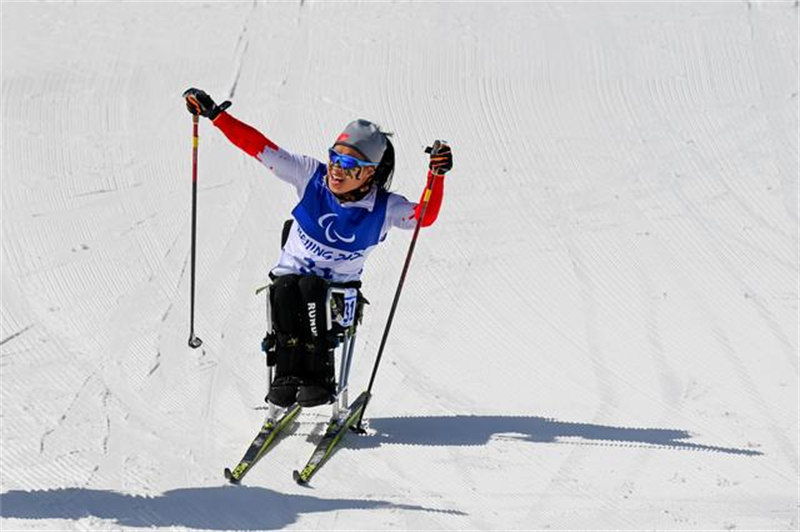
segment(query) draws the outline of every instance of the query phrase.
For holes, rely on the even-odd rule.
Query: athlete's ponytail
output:
[[[386,146],[382,157],[373,177],[374,181],[378,187],[385,191],[388,191],[391,185],[395,164],[395,155],[393,145],[389,138],[390,133],[383,133],[386,137]]]

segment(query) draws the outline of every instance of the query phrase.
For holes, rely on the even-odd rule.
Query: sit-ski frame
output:
[[[355,307],[350,310],[352,318],[352,324],[343,327],[343,332],[337,336],[338,344],[334,349],[334,357],[339,359],[339,368],[336,377],[336,390],[332,407],[332,418],[338,419],[342,413],[347,411],[348,405],[348,394],[349,374],[355,346],[356,332],[357,311]],[[335,294],[340,294],[346,307],[348,297],[353,295],[352,288],[328,287],[325,303],[326,313],[326,332],[331,331],[333,324],[331,302]],[[268,402],[267,421],[275,421],[285,409]],[[266,305],[267,327],[267,334],[272,333],[272,321],[269,291],[267,288]],[[267,393],[268,395],[273,378],[273,367],[267,363]],[[353,304],[358,305],[358,292],[356,289],[356,300]]]

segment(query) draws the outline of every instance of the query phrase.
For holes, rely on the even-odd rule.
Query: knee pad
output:
[[[302,299],[298,287],[298,275],[278,276],[269,288],[272,328],[275,339],[276,348],[293,348],[301,345],[304,332],[302,325]]]
[[[309,344],[313,344],[313,352],[320,352],[327,349],[328,345],[327,334],[327,317],[326,298],[329,284],[325,280],[315,276],[301,276],[297,284],[302,301],[303,317]]]

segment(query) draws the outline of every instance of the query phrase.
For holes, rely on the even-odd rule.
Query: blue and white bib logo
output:
[[[329,213],[319,217],[317,222],[320,227],[325,229],[325,237],[329,243],[335,243],[339,241],[346,243],[351,243],[355,241],[355,234],[348,237],[340,235],[333,227],[335,219],[339,214],[334,213]]]

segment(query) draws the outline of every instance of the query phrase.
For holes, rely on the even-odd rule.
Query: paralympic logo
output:
[[[355,241],[355,234],[348,237],[341,236],[333,227],[334,221],[332,218],[339,216],[335,213],[329,213],[319,217],[318,224],[320,227],[325,229],[325,237],[329,242],[334,243],[340,240],[346,243],[351,243]],[[330,222],[326,223],[330,218]],[[333,236],[330,234],[333,233]]]

